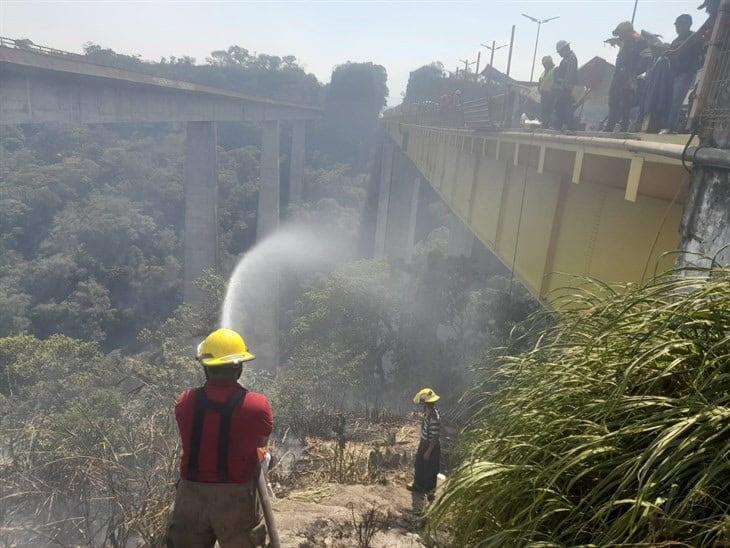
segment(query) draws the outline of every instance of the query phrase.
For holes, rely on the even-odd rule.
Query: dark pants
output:
[[[541,95],[541,115],[540,120],[543,128],[549,127],[552,118],[555,105],[555,94],[552,92],[548,92]]]
[[[425,493],[431,492],[435,489],[440,465],[440,447],[438,443],[431,452],[430,456],[428,460],[424,459],[424,454],[429,446],[429,442],[425,440],[421,440],[416,454],[415,463],[415,474],[413,486],[414,491]]]
[[[178,484],[175,499],[174,508],[168,531],[167,546],[171,548],[213,548],[217,540],[220,548],[252,548],[264,545],[266,533],[263,525],[254,481],[244,484],[200,483],[181,479]]]
[[[619,80],[615,79],[613,80],[609,92],[609,114],[606,131],[611,133],[620,120],[620,128],[622,132],[627,132],[630,124],[630,116],[634,95],[634,90],[624,79]]]
[[[669,116],[668,126],[672,131],[679,132],[687,128],[679,126],[679,119],[681,110],[684,100],[694,81],[695,73],[686,73],[684,74],[676,75],[673,82],[672,104]]]
[[[574,101],[571,91],[562,89],[556,92],[555,101],[555,106],[553,120],[551,126],[555,129],[559,130],[566,129],[574,129],[574,114],[575,108]]]

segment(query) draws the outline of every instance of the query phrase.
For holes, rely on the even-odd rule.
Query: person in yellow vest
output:
[[[542,64],[544,68],[543,74],[540,76],[538,88],[541,100],[541,122],[543,128],[548,128],[553,114],[555,103],[554,84],[554,80],[556,68],[551,56],[544,56],[542,59]]]
[[[407,488],[414,492],[428,495],[429,500],[433,500],[433,493],[436,487],[440,464],[440,437],[441,425],[439,413],[436,404],[440,398],[432,388],[423,388],[415,396],[413,402],[423,406],[423,413],[420,436],[420,440],[415,460],[414,473],[414,482]]]

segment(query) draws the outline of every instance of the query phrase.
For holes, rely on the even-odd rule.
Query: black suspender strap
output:
[[[241,402],[245,397],[248,391],[244,390],[236,390],[223,405],[223,409],[219,411],[220,415],[220,420],[218,442],[218,465],[217,469],[219,482],[226,482],[228,479],[228,460],[231,420],[233,411]]]
[[[199,469],[199,457],[204,421],[206,412],[210,410],[218,413],[220,417],[218,436],[217,459],[218,482],[226,482],[228,478],[228,457],[230,437],[231,419],[233,412],[245,398],[248,392],[244,389],[238,389],[224,402],[219,402],[208,400],[206,394],[205,387],[196,388],[196,399],[187,472],[189,480],[196,481]]]
[[[204,387],[200,387],[195,390],[195,407],[191,437],[190,450],[188,457],[188,465],[187,467],[188,479],[192,481],[197,481],[197,476],[199,464],[199,454],[203,428],[207,399]]]

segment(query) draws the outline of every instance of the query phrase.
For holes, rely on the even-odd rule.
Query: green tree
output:
[[[405,94],[405,103],[417,103],[425,101],[437,101],[446,90],[446,75],[444,69],[443,64],[439,62],[434,62],[410,72]]]
[[[385,106],[388,95],[386,68],[369,62],[365,63],[348,62],[335,68],[332,74],[331,81],[327,87],[322,125],[323,132],[320,137],[324,148],[336,161],[348,163],[362,170],[367,164],[377,131],[378,117]]]

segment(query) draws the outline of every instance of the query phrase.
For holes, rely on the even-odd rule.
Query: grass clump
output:
[[[545,329],[529,352],[481,365],[482,382],[467,398],[468,409],[473,410],[461,440],[461,462],[429,515],[431,528],[448,528],[457,546],[658,545],[687,546],[726,546],[730,538],[730,269],[715,269],[701,277],[664,275],[642,288],[630,287],[619,293],[607,288],[578,292],[553,325]]]

